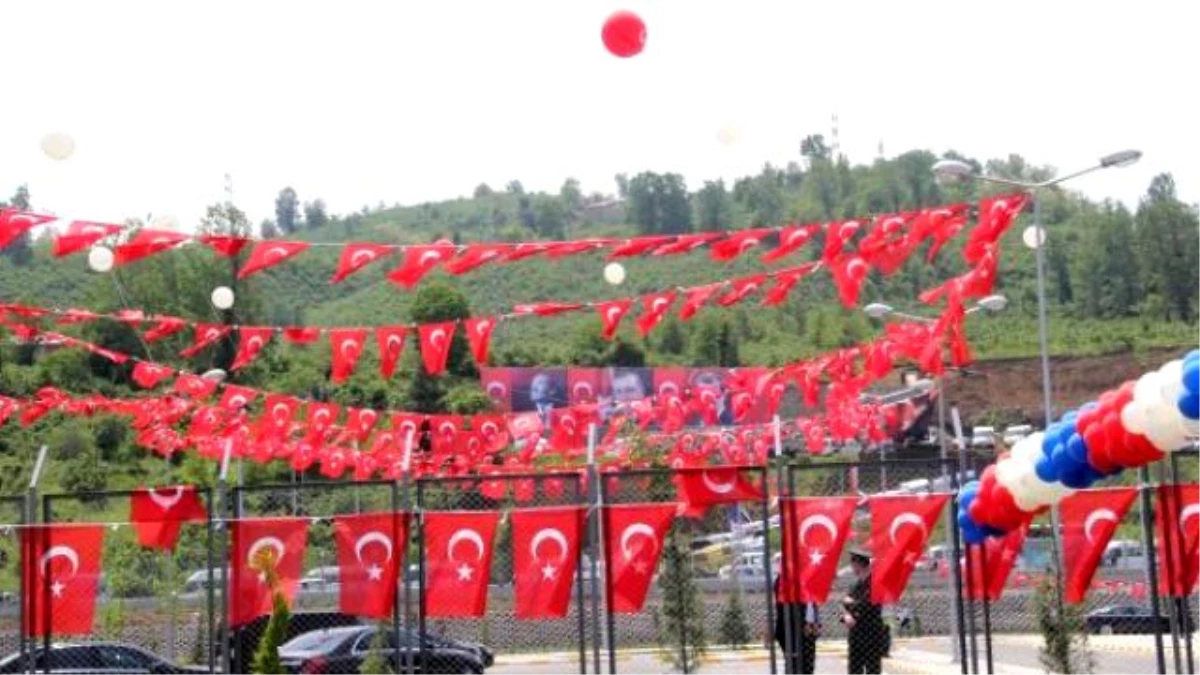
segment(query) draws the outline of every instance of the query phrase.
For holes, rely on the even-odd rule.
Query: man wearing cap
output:
[[[851,566],[856,579],[849,594],[842,601],[844,613],[840,621],[848,627],[848,672],[852,675],[881,672],[881,661],[886,652],[887,630],[883,622],[880,606],[871,602],[871,560],[869,552],[855,548],[850,555]]]
[[[785,660],[785,673],[811,674],[815,672],[816,643],[820,633],[819,612],[816,603],[799,603],[784,599],[782,595],[781,575],[776,575],[774,588],[775,598],[775,615],[774,638],[783,652]]]

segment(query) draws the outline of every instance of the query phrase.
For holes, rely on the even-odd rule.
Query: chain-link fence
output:
[[[23,661],[26,649],[25,632],[25,614],[22,610],[21,601],[23,594],[21,569],[22,565],[21,528],[26,519],[26,497],[0,497],[0,658],[14,653]]]
[[[215,667],[210,647],[217,620],[213,578],[212,520],[204,517],[200,522],[172,526],[172,546],[158,547],[147,544],[130,518],[133,490],[43,495],[41,525],[24,529],[23,563],[29,600],[23,613],[35,670],[46,671],[66,669],[163,672],[167,669],[183,666],[212,671]],[[190,493],[211,511],[212,492],[202,489]],[[69,636],[72,643],[51,648],[53,639]],[[162,522],[143,523],[160,534]]]

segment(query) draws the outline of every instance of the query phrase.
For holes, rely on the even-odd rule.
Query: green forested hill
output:
[[[262,225],[266,234],[317,241],[429,242],[443,237],[459,242],[626,235],[740,228],[789,220],[824,221],[980,197],[973,186],[940,187],[929,170],[937,156],[921,150],[862,166],[829,157],[819,136],[806,139],[804,156],[783,169],[769,166],[728,186],[720,182],[686,186],[676,173],[617,176],[618,194],[584,196],[570,179],[559,194],[526,194],[515,180],[502,190],[479,185],[472,198],[327,216],[315,201],[301,206],[294,193],[281,192],[277,220]],[[1086,354],[1197,344],[1197,209],[1178,200],[1169,175],[1156,177],[1136,211],[1057,190],[1046,195],[1042,210],[1048,230],[1053,352]],[[546,300],[597,300],[713,281],[764,269],[753,254],[726,266],[709,261],[706,251],[668,258],[629,260],[627,282],[615,288],[602,281],[602,254],[492,266],[452,279],[437,272],[414,293],[392,286],[383,277],[400,259],[378,263],[338,285],[329,285],[338,249],[316,248],[240,284],[234,319],[243,323],[373,325],[503,311],[516,303]],[[689,324],[670,320],[644,342],[627,321],[617,346],[598,340],[598,322],[589,314],[507,322],[496,329],[492,358],[497,364],[578,363],[779,364],[867,338],[877,330],[859,311],[845,309],[837,302],[827,274],[823,272],[801,281],[784,307],[763,309],[752,300],[732,309],[706,308]],[[87,272],[85,255],[53,260],[43,240],[11,247],[0,258],[0,300],[111,311],[129,306],[201,320],[219,320],[206,298],[213,287],[229,282],[229,263],[197,245],[129,265],[110,277]],[[465,364],[453,377],[433,383],[416,377],[416,349],[411,341],[397,379],[384,383],[376,374],[373,347],[348,385],[327,391],[328,348],[323,342],[307,349],[276,345],[236,379],[244,383],[303,395],[324,389],[339,402],[470,412],[483,405]],[[22,431],[10,423],[0,434],[0,462],[17,470],[10,479],[0,465],[0,492],[16,484],[34,444],[48,440],[64,454],[51,473],[74,486],[139,480],[139,472],[162,472],[161,462],[145,462],[111,421],[44,421]],[[1005,238],[999,287],[1012,302],[1002,315],[973,319],[968,330],[980,359],[1036,354],[1034,255],[1020,243],[1025,215]],[[50,383],[75,393],[126,391],[128,373],[75,352],[37,354],[8,341],[0,349],[0,392],[23,395]],[[860,303],[882,300],[902,309],[919,311],[916,293],[963,269],[956,240],[930,266],[920,253],[892,278],[872,273]],[[190,336],[147,346],[123,326],[68,327],[108,346],[197,369],[229,362],[231,346],[183,364],[175,356]],[[1052,172],[1012,157],[983,164],[988,173],[1014,178],[1040,178]],[[201,226],[209,231],[252,230],[238,210],[216,204]],[[811,248],[773,267],[796,264],[820,249]],[[437,289],[444,284],[461,292],[465,304]],[[36,209],[37,195],[18,195]]]

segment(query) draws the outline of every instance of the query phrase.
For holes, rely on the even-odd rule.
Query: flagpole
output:
[[[942,473],[951,491],[951,505],[946,514],[947,524],[946,531],[947,549],[944,561],[948,572],[947,580],[950,594],[953,599],[953,621],[951,629],[952,652],[955,660],[961,664],[961,673],[965,675],[968,671],[965,655],[966,649],[966,637],[964,629],[962,590],[962,580],[958,565],[958,554],[960,550],[959,532],[956,520],[956,511],[959,481],[957,471],[951,477],[950,464],[946,438],[945,376],[937,377],[938,419],[938,436]]]
[[[600,594],[599,583],[598,558],[602,544],[600,527],[601,509],[598,480],[595,463],[595,436],[596,428],[594,424],[588,424],[587,475],[588,495],[592,510],[592,550],[590,558],[591,586],[591,601],[594,657],[594,673],[601,673],[601,658],[600,653],[601,637],[601,623],[599,607],[599,598]]]
[[[967,579],[967,606],[970,640],[970,654],[973,673],[978,673],[978,645],[976,631],[976,616],[974,599],[972,598],[973,592],[974,569],[972,565],[972,544],[968,543],[964,549],[965,568]],[[955,437],[960,474],[965,478],[968,464],[960,416],[957,407],[952,407],[950,411]],[[985,595],[987,591],[985,587],[981,592]],[[985,555],[987,551],[983,551],[980,555]]]
[[[414,443],[415,429],[409,429],[406,436],[405,449],[401,466],[401,510],[408,515],[408,525],[405,529],[406,537],[401,550],[405,553],[401,556],[402,566],[401,571],[403,582],[403,618],[407,637],[411,635],[409,627],[409,619],[411,612],[411,593],[408,573],[407,550],[411,534],[411,525],[413,518],[408,512],[410,508],[410,502],[409,498],[411,457]],[[410,674],[414,672],[413,655],[411,641],[405,647],[405,672]],[[396,633],[399,638],[399,622],[397,622]],[[401,642],[397,639],[398,647]]]

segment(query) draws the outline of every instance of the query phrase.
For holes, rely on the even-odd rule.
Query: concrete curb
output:
[[[496,665],[514,666],[525,665],[539,665],[559,663],[576,663],[579,657],[578,652],[554,652],[552,653],[538,653],[497,655],[495,659]],[[749,662],[766,662],[770,660],[770,651],[757,646],[739,650],[722,649],[707,651],[703,660],[710,663]],[[619,661],[635,656],[659,654],[664,650],[656,648],[631,648],[617,650],[616,655]],[[840,642],[827,645],[818,645],[817,655],[837,656],[846,654],[847,648],[845,644]],[[607,651],[602,650],[601,656],[604,661],[608,660]],[[589,663],[593,655],[590,649],[588,653]],[[777,650],[777,659],[782,659],[782,655]]]
[[[1156,651],[1153,636],[1147,634],[1145,644],[1128,640],[1110,640],[1103,636],[1088,636],[1088,642],[1089,648],[1095,651],[1144,655],[1153,655]],[[1033,636],[997,636],[994,640],[994,644],[1010,643],[1028,647],[1040,647],[1042,643],[1040,638]],[[1170,649],[1170,636],[1164,636],[1164,647],[1169,653]]]
[[[902,650],[900,656],[884,658],[883,663],[885,672],[897,675],[957,675],[962,672],[961,665],[948,661],[944,654],[911,650]],[[994,672],[1009,675],[1043,675],[1043,670],[1001,663],[994,663]]]

